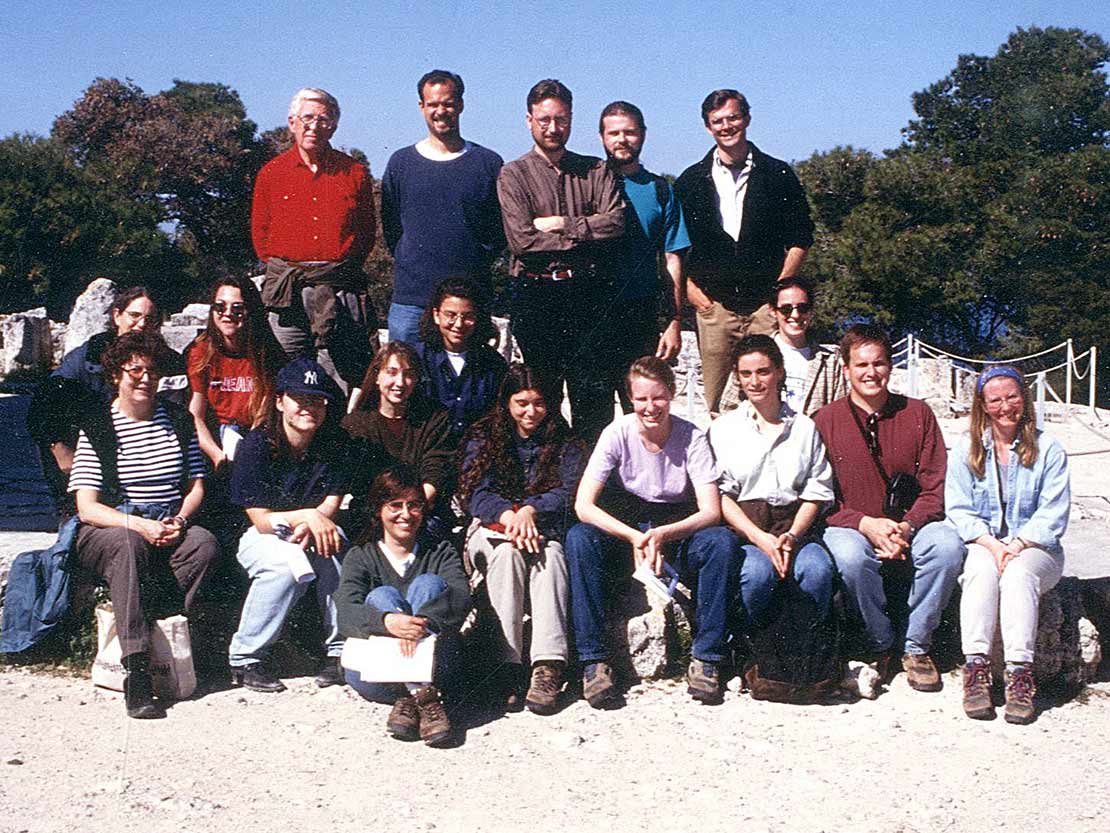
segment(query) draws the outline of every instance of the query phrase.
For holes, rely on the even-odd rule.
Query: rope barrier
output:
[[[917,338],[916,341],[921,347],[934,351],[938,355],[957,359],[971,363],[984,365],[1005,364],[1016,362],[1038,357],[1050,353],[1067,346],[1067,341],[1033,354],[1001,360],[983,360],[971,358],[948,352],[927,343]]]
[[[1031,378],[1043,373],[1047,373],[1070,366],[1072,364],[1078,359],[1089,354],[1089,349],[1087,352],[1073,358],[1070,362],[1066,361],[1051,367],[1029,373],[1022,374],[1027,378]],[[1088,372],[1090,368],[1090,363],[1088,366]],[[1078,377],[1081,379],[1084,377]]]

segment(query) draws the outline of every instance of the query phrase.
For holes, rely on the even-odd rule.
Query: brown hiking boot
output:
[[[715,663],[691,658],[686,677],[688,694],[694,699],[708,705],[720,704],[723,700],[718,667]]]
[[[984,656],[976,656],[966,663],[963,669],[963,707],[966,715],[971,718],[981,720],[994,718],[995,713],[991,693],[992,680],[991,675],[991,664],[989,658]]]
[[[388,732],[394,737],[401,740],[413,741],[419,738],[420,718],[416,703],[412,696],[406,695],[397,699],[387,719],[386,727]]]
[[[1034,704],[1034,697],[1036,693],[1036,687],[1031,667],[1027,665],[1018,665],[1013,670],[1007,669],[1005,673],[1005,693],[1006,699],[1004,713],[1005,720],[1009,723],[1025,725],[1033,722],[1036,716]]]
[[[449,719],[441,700],[441,695],[435,687],[429,685],[417,690],[412,696],[419,713],[419,735],[426,745],[434,747],[442,745],[450,739],[451,733],[451,727]]]
[[[940,691],[942,687],[940,675],[932,659],[926,654],[911,654],[907,653],[902,656],[902,668],[906,672],[909,685],[917,691],[930,692]]]
[[[549,715],[555,712],[559,695],[561,690],[562,674],[562,664],[555,662],[538,662],[532,667],[530,683],[525,700],[525,704],[528,710],[536,714]]]
[[[612,670],[607,662],[594,662],[586,665],[583,674],[583,695],[591,707],[600,708],[613,700],[618,693],[614,682]]]

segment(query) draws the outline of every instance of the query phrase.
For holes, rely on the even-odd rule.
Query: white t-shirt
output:
[[[433,149],[428,139],[422,139],[413,146],[419,154],[430,161],[451,161],[460,157],[470,149],[471,143],[464,141],[463,147],[459,151],[445,154]]]
[[[462,371],[466,364],[467,350],[460,353],[455,353],[448,350],[444,350],[448,360],[456,376],[461,375]]]
[[[792,346],[777,333],[775,340],[783,355],[785,370],[785,392],[784,401],[795,413],[802,413],[804,404],[805,388],[809,372],[809,362],[814,352],[812,347],[807,346],[799,349]]]

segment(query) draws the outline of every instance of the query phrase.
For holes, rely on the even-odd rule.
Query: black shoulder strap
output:
[[[652,173],[652,176],[655,189],[656,198],[661,210],[665,212],[667,206],[670,200],[670,187],[665,177]]]
[[[860,420],[853,405],[850,400],[847,404],[854,421],[862,436],[879,473],[884,483],[889,489],[890,480],[880,460],[876,446],[877,444],[877,435],[873,444]]]

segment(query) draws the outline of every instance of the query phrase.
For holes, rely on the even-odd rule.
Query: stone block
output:
[[[209,312],[209,304],[193,303],[188,305],[181,311],[170,316],[169,325],[174,326],[199,326],[203,328],[206,325]]]
[[[53,348],[50,322],[47,318],[45,308],[38,308],[7,316],[0,325],[0,342],[3,346],[0,361],[0,372],[6,376],[14,372],[45,372],[50,370],[53,357]]]
[[[171,325],[163,326],[161,332],[167,344],[178,353],[183,353],[185,349],[204,328],[204,324]]]
[[[76,299],[68,321],[63,353],[67,353],[84,343],[93,335],[108,330],[111,322],[110,311],[119,291],[118,286],[109,278],[97,278],[91,282],[84,292]]]
[[[655,679],[664,675],[677,643],[673,603],[665,603],[637,582],[629,580],[618,595],[609,618],[610,626],[610,644],[612,648],[612,663],[615,671],[626,680]]]

